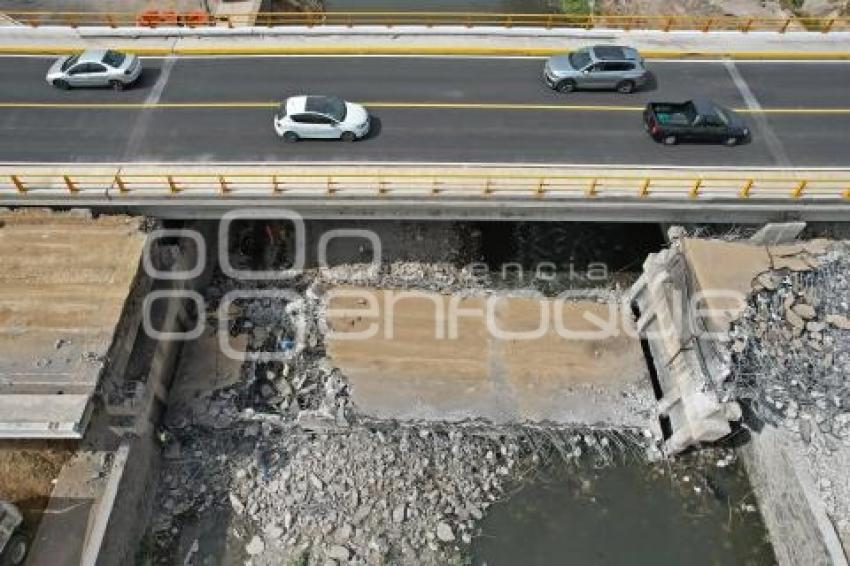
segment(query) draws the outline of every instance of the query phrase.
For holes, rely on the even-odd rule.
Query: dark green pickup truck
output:
[[[643,115],[646,129],[655,141],[669,145],[673,145],[683,141],[722,143],[731,146],[749,140],[750,131],[743,119],[734,112],[711,101],[695,99],[681,103],[657,103],[651,102],[647,105]]]

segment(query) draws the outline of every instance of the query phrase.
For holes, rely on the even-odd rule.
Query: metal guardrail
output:
[[[279,196],[284,202],[287,197],[369,197],[380,199],[419,197],[432,198],[507,198],[563,199],[567,198],[672,199],[729,199],[743,201],[761,199],[850,203],[850,175],[798,178],[791,175],[761,176],[701,176],[681,174],[635,175],[607,175],[577,174],[551,175],[539,174],[417,173],[333,172],[327,173],[279,172],[252,173],[142,172],[74,173],[22,171],[0,176],[0,200],[11,197],[17,199],[63,196],[70,200],[81,197],[108,197],[119,201],[123,197],[141,198],[184,197],[260,197]]]
[[[214,15],[204,12],[149,11],[139,13],[131,12],[73,12],[13,11],[3,13],[12,20],[33,27],[50,25],[71,26],[150,27],[180,26],[191,27],[217,26],[230,27],[253,26],[352,26],[375,25],[391,27],[398,26],[443,26],[492,27],[583,28],[645,29],[666,31],[683,30],[715,31],[719,30],[750,31],[773,31],[781,33],[791,30],[819,32],[850,31],[850,16],[834,17],[757,17],[720,15],[712,16],[667,15],[663,14],[645,15],[520,14],[468,12],[386,12],[368,11],[346,12],[261,12],[254,14]]]

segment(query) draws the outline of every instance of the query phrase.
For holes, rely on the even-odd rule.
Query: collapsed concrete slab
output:
[[[44,210],[0,211],[0,253],[3,268],[0,274],[0,438],[82,438],[91,409],[90,401],[107,364],[127,363],[120,344],[126,324],[125,305],[135,290],[145,236],[140,230],[140,220],[124,216],[93,218],[88,214],[76,212],[56,213]]]
[[[717,393],[717,384],[723,379],[725,370],[714,340],[728,328],[732,312],[740,307],[735,299],[740,296],[726,282],[705,280],[703,269],[706,252],[714,252],[698,240],[679,240],[668,249],[650,255],[644,264],[644,273],[632,289],[634,301],[640,312],[638,329],[646,340],[652,355],[661,395],[657,409],[660,416],[669,418],[671,433],[663,445],[667,454],[676,454],[691,446],[718,440],[731,432],[730,421],[738,420],[742,414],[736,402],[722,400]],[[747,251],[744,261],[748,264],[768,259],[763,249],[754,256]],[[710,272],[722,278],[725,271],[720,269]]]
[[[634,292],[642,316],[638,324],[652,351],[661,391],[658,412],[670,420],[672,435],[664,442],[668,454],[708,441],[717,440],[731,432],[730,421],[741,416],[735,400],[746,402],[755,417],[765,414],[754,401],[773,399],[779,422],[757,418],[751,419],[750,440],[739,450],[746,466],[779,564],[847,564],[840,535],[849,531],[846,506],[836,498],[846,492],[846,471],[850,456],[842,422],[850,422],[841,399],[830,399],[840,408],[832,422],[816,410],[828,404],[816,398],[808,409],[783,396],[783,387],[815,392],[818,383],[798,383],[831,373],[816,373],[817,362],[828,368],[841,381],[842,348],[833,347],[848,343],[845,335],[831,333],[845,330],[846,287],[823,285],[823,277],[833,282],[846,280],[846,264],[839,261],[841,243],[817,240],[780,244],[691,239],[681,236],[672,239],[671,248],[649,257]],[[751,347],[769,341],[755,355],[764,365],[741,363]],[[805,347],[812,348],[808,362],[798,366],[790,363]]]
[[[647,427],[653,395],[639,340],[626,327],[632,319],[617,302],[571,301],[494,295],[467,297],[421,292],[414,293],[367,289],[346,290],[353,294],[330,299],[328,317],[333,333],[328,342],[329,355],[351,382],[353,402],[361,412],[380,418],[439,420],[485,419],[494,422],[549,422],[584,425]],[[360,339],[350,339],[371,329],[373,333]]]

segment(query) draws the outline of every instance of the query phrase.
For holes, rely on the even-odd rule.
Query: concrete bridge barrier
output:
[[[151,213],[163,216],[217,216],[231,209],[249,206],[269,206],[291,209],[307,217],[396,218],[426,218],[583,219],[636,221],[756,222],[796,219],[840,222],[850,215],[850,170],[750,169],[715,170],[709,173],[689,168],[623,168],[530,166],[508,167],[472,166],[466,167],[387,165],[278,164],[237,166],[211,163],[207,164],[139,165],[0,165],[0,203],[10,206],[86,206]]]

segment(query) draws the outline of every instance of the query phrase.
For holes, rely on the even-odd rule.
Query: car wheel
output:
[[[676,136],[674,135],[666,135],[662,140],[665,145],[673,145],[677,144],[678,140]]]
[[[625,94],[629,94],[635,91],[635,83],[629,80],[625,80],[620,82],[616,86],[616,90],[621,93]]]
[[[294,132],[290,131],[288,131],[283,134],[282,138],[287,142],[292,143],[296,142],[299,140],[299,136]]]
[[[123,90],[125,85],[121,81],[117,80],[112,80],[108,83],[112,89],[116,91],[120,91]]]
[[[27,537],[22,533],[15,533],[9,540],[6,546],[5,555],[0,560],[3,566],[19,566],[23,564],[28,552],[29,546]]]
[[[347,142],[352,142],[356,140],[356,135],[352,132],[343,132],[340,137],[341,140]]]
[[[67,81],[61,79],[57,79],[53,81],[53,86],[59,89],[66,90],[67,90],[71,87]]]
[[[560,92],[565,93],[573,92],[576,88],[576,83],[572,80],[562,80],[556,84],[556,90]]]
[[[734,146],[738,144],[740,140],[736,137],[730,136],[725,139],[723,143],[727,146]]]

